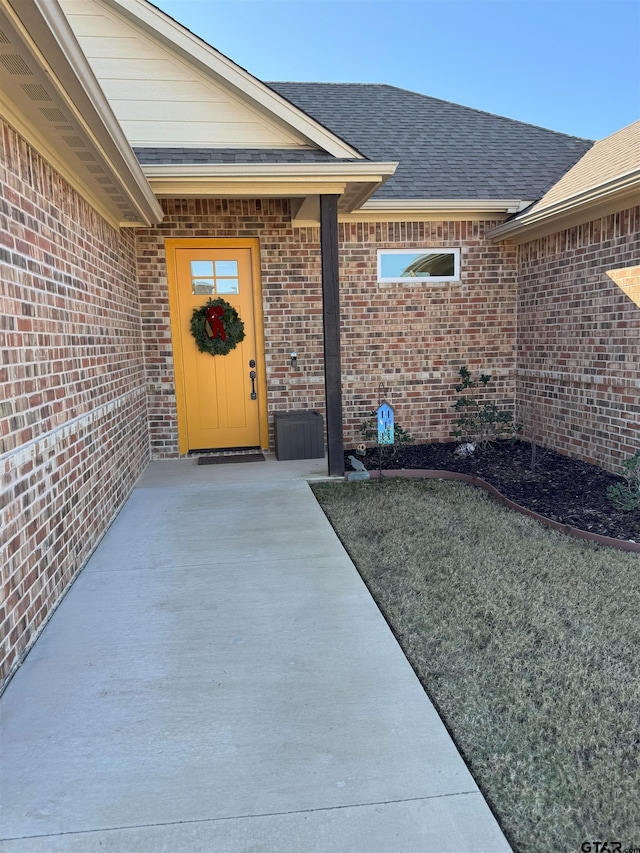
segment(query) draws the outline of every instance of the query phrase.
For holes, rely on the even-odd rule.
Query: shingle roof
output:
[[[637,174],[640,169],[640,120],[598,142],[550,189],[533,209],[537,211],[559,204],[583,193],[628,175]]]
[[[288,83],[266,84],[373,161],[400,161],[396,173],[373,195],[376,200],[440,199],[516,199],[536,201],[592,147],[592,142],[383,84]],[[290,149],[182,148],[144,147],[134,149],[140,164],[351,162],[335,159],[325,151]]]
[[[135,147],[134,151],[141,165],[228,163],[290,163],[313,162],[358,162],[353,160],[337,159],[327,152],[318,150],[282,149],[264,149],[221,148]]]
[[[383,84],[364,84],[272,82],[269,86],[371,159],[381,161],[398,160],[400,164],[395,174],[375,194],[375,199],[489,199],[493,198],[537,200],[592,146],[592,142]]]

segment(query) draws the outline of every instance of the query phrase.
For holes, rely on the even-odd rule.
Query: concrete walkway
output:
[[[510,849],[480,793],[350,560],[313,497],[306,480],[327,471],[322,459],[279,463],[272,458],[264,462],[197,467],[193,459],[152,463],[2,697],[0,772],[0,850],[12,853],[71,851],[90,853],[273,851],[285,853],[507,853]]]

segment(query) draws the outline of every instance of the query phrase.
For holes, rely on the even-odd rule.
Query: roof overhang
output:
[[[350,213],[365,202],[396,170],[398,164],[394,162],[383,163],[360,160],[351,162],[307,163],[214,164],[182,164],[148,165],[142,167],[149,184],[158,197],[284,197],[303,200],[296,204],[293,214],[295,225],[318,224],[320,216],[312,199],[320,195],[334,194],[339,196],[338,208],[340,213]]]
[[[363,221],[409,221],[418,219],[422,221],[461,220],[489,220],[504,219],[527,207],[531,202],[518,199],[369,199],[355,212],[348,219]]]
[[[488,233],[489,238],[495,241],[511,238],[518,243],[526,242],[618,211],[625,208],[637,205],[640,194],[640,168],[553,204],[544,206],[536,205],[516,218],[493,229]]]
[[[0,110],[7,121],[20,133],[114,226],[149,225],[162,220],[162,211],[61,9],[56,0],[0,0],[0,27],[5,37],[0,45],[0,61],[3,65]]]

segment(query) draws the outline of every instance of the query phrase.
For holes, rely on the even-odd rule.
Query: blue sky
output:
[[[162,9],[258,78],[277,81],[382,82],[591,140],[604,137],[640,118],[640,0],[394,0],[180,0],[152,0]]]

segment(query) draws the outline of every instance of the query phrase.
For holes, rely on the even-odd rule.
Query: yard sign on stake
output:
[[[380,481],[382,478],[382,458],[383,454],[382,447],[394,444],[394,409],[386,401],[381,403],[377,411],[379,458],[379,471]]]
[[[394,445],[394,408],[384,401],[379,407],[377,412],[378,432],[378,445]]]

